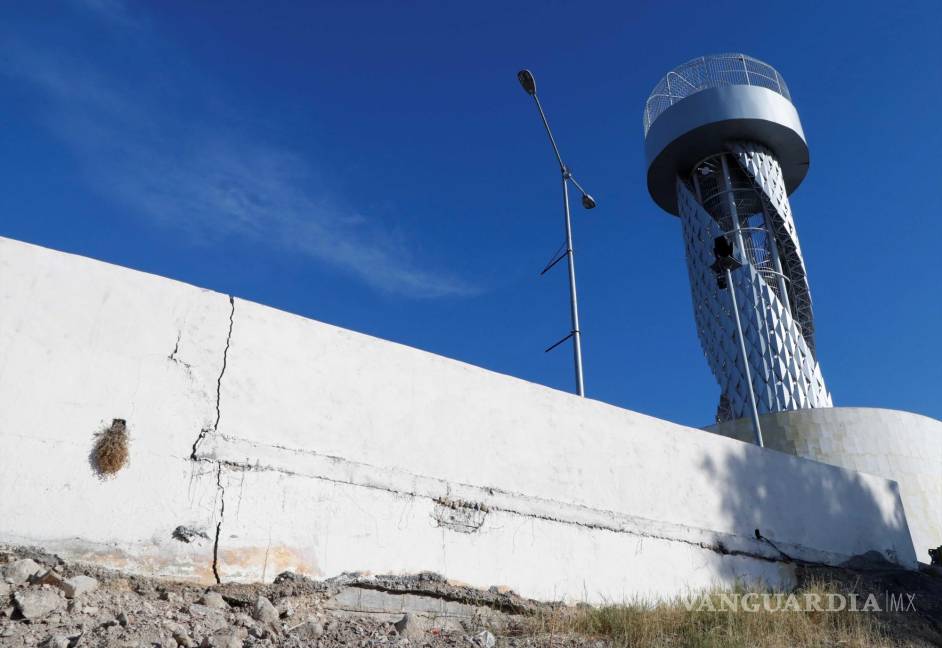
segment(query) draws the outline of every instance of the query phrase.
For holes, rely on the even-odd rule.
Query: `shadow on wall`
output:
[[[928,549],[942,543],[942,421],[912,413],[876,408],[853,408],[841,407],[795,410],[764,414],[760,418],[767,447],[797,456],[897,481],[906,519],[919,560],[928,562]],[[747,418],[705,427],[708,432],[747,442],[751,437],[751,425]]]
[[[891,562],[914,566],[914,557],[908,529],[895,482],[881,481],[825,464],[801,459],[773,450],[750,452],[744,447],[742,452],[729,452],[722,460],[706,457],[700,467],[716,481],[722,494],[721,511],[730,527],[738,536],[755,537],[778,551],[786,561],[792,560],[787,544],[794,553],[795,538],[806,538],[809,550],[856,555],[875,550]],[[781,502],[789,503],[787,509],[781,509]],[[723,569],[730,570],[731,565],[724,565]]]

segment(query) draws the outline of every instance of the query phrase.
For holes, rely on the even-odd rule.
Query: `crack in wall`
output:
[[[210,428],[202,428],[196,439],[194,441],[191,451],[190,459],[194,461],[213,461],[210,459],[205,458],[197,456],[197,450],[198,446],[205,436],[210,430]]]
[[[181,329],[178,333],[174,347],[170,354],[168,355],[167,359],[185,368],[189,376],[192,375],[192,365],[184,361],[177,357],[182,336],[183,331]]]
[[[221,403],[221,383],[227,367],[228,353],[230,346],[234,321],[234,297],[230,294],[229,299],[230,304],[229,325],[223,356],[223,360],[221,370],[217,378],[216,405],[216,418],[213,427],[214,432],[218,430],[221,414],[220,401]]]
[[[194,461],[209,460],[213,459],[197,456],[198,447],[208,433],[217,431],[221,417],[221,383],[227,367],[228,356],[231,340],[234,322],[234,297],[229,295],[230,310],[228,330],[223,355],[222,366],[219,374],[217,378],[216,399],[215,405],[216,417],[212,427],[203,427],[192,445],[190,458]]]
[[[394,469],[386,469],[315,452],[253,442],[224,435],[215,435],[213,446],[204,450],[206,459],[219,462],[232,470],[273,472],[384,491],[399,496],[428,499],[440,504],[444,497],[453,501],[454,495],[441,495],[454,491],[464,503],[476,503],[484,509],[548,522],[690,545],[722,555],[750,558],[766,562],[791,562],[783,559],[782,549],[770,547],[751,533],[747,536],[657,521],[630,515],[516,493],[494,488],[449,482]],[[792,554],[791,561],[818,564],[838,564],[850,556],[788,543],[782,543]],[[283,458],[284,464],[275,457],[257,457],[254,462],[239,460],[236,456],[247,457],[264,450],[274,451]],[[304,466],[297,464],[298,459],[312,464]]]
[[[431,516],[437,526],[461,533],[474,533],[480,530],[484,523],[489,510],[487,506],[479,502],[468,501],[446,497],[439,497],[434,499],[435,505]]]
[[[222,471],[224,467],[241,471],[268,471],[385,491],[398,496],[431,499],[439,515],[433,515],[440,526],[462,533],[481,532],[488,510],[550,522],[690,545],[722,555],[737,556],[769,562],[794,562],[816,564],[834,564],[848,557],[806,546],[783,543],[796,557],[792,557],[766,539],[670,523],[661,523],[636,516],[468,484],[458,484],[394,469],[385,469],[335,456],[271,444],[263,444],[221,434],[219,428],[221,417],[221,383],[226,371],[234,321],[234,298],[230,296],[229,326],[216,393],[216,417],[212,426],[202,429],[192,446],[191,459],[216,464],[220,502],[213,551],[213,572],[217,581],[222,583],[219,571],[219,551],[225,507]],[[465,497],[457,499],[451,497],[452,488]]]
[[[582,527],[586,529],[606,531],[654,539],[687,544],[723,555],[750,557],[768,562],[784,562],[774,555],[746,550],[729,548],[722,541],[712,542],[699,541],[667,534],[634,529],[626,529],[616,522],[606,523],[596,523],[531,511],[524,511],[517,507],[495,505],[486,505],[487,511],[501,512],[553,523]],[[310,475],[277,467],[220,459],[215,459],[217,463],[233,470],[267,472],[276,472],[290,476],[314,479],[382,491],[400,496],[429,499],[437,504],[441,498],[427,495],[416,491],[406,491],[376,484],[362,483],[319,475]],[[498,494],[525,499],[535,499],[528,496],[488,489],[493,494]],[[620,516],[612,512],[604,511],[614,519]],[[658,525],[652,521],[650,525],[654,527]],[[812,564],[829,564],[815,562]]]
[[[169,354],[168,359],[172,361],[176,361],[176,355],[179,350],[179,346],[182,335],[182,330],[178,332],[176,340],[175,345],[171,353]]]
[[[228,328],[220,372],[217,377],[215,407],[216,416],[212,426],[202,428],[192,445],[190,459],[193,461],[215,463],[217,468],[216,484],[219,497],[219,514],[217,520],[213,545],[212,571],[217,583],[222,583],[219,571],[219,547],[225,510],[225,488],[222,482],[223,463],[211,457],[198,455],[198,449],[201,443],[210,432],[215,434],[218,429],[221,417],[221,388],[222,380],[227,368],[228,358],[234,323],[234,297],[229,295],[230,310]],[[170,356],[170,360],[175,360],[175,355],[179,347],[180,336],[178,336],[177,344]]]
[[[219,571],[218,558],[221,533],[225,510],[225,488],[222,483],[222,471],[223,467],[221,463],[217,462],[217,487],[219,494],[220,505],[219,516],[216,526],[213,550],[212,570],[217,583],[221,584],[222,582]]]

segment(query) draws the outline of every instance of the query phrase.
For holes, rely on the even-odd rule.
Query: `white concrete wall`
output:
[[[54,541],[72,544],[86,555],[99,555],[111,561],[144,570],[207,577],[213,546],[196,547],[171,541],[165,524],[204,523],[216,509],[217,490],[212,480],[190,477],[214,471],[213,466],[188,459],[197,432],[215,422],[215,397],[231,307],[226,296],[72,255],[71,256],[0,238],[0,539],[36,542]],[[95,433],[108,426],[115,417],[129,420],[133,447],[129,466],[115,480],[99,481],[92,473],[88,459]]]
[[[911,568],[916,561],[895,482],[777,453],[560,392],[402,346],[157,277],[0,238],[0,541],[37,543],[68,555],[146,573],[209,580],[217,573],[223,580],[270,579],[285,568],[325,577],[345,571],[404,572],[431,570],[478,586],[507,585],[526,596],[602,601],[638,594],[662,595],[744,579],[786,585],[792,576],[781,555],[833,563],[873,549]],[[126,418],[132,437],[130,466],[110,480],[98,480],[87,463],[93,435],[115,418]],[[178,525],[205,533],[188,544],[171,537]],[[773,543],[755,539],[756,528]]]
[[[766,447],[803,457],[897,481],[917,556],[923,562],[930,562],[928,550],[942,545],[942,421],[907,412],[874,408],[822,408],[765,414],[760,419]],[[751,423],[746,418],[706,428],[715,433],[742,440],[752,438]]]

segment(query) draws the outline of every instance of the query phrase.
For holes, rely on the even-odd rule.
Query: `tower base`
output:
[[[898,524],[908,524],[918,560],[929,563],[928,549],[942,545],[942,480],[940,476],[940,459],[942,455],[942,421],[903,411],[872,408],[822,408],[766,414],[760,417],[766,448],[897,481],[907,520],[897,520]],[[748,417],[703,428],[710,432],[747,442],[752,440],[751,424]]]

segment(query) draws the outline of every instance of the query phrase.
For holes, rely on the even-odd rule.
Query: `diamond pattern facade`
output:
[[[788,277],[795,314],[807,344],[814,352],[814,331],[809,284],[780,165],[770,151],[757,143],[731,142],[729,146],[741,168],[752,178],[764,201],[773,233],[778,244],[783,272]]]
[[[751,409],[747,380],[736,332],[729,289],[720,288],[713,270],[715,238],[735,232],[738,254],[744,265],[732,273],[754,393],[759,413],[832,406],[814,351],[812,312],[808,282],[780,166],[772,154],[761,145],[735,141],[723,161],[723,172],[709,164],[698,167],[691,182],[677,178],[677,194],[697,328],[706,358],[723,391],[716,419],[722,421],[748,416]],[[726,190],[713,193],[714,202],[704,194],[696,173],[726,175]]]

